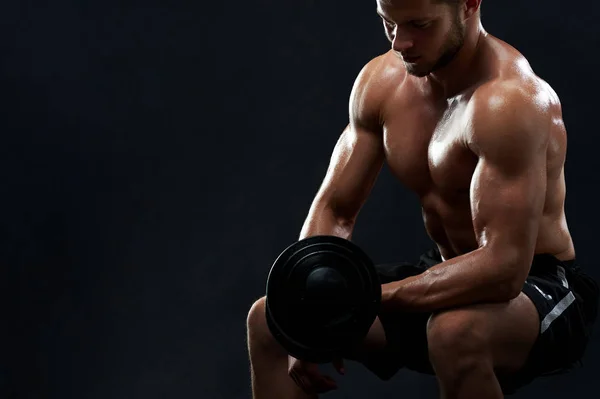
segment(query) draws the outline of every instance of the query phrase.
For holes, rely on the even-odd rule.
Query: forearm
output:
[[[303,239],[311,236],[322,235],[330,235],[340,237],[349,240],[351,239],[354,226],[354,222],[340,216],[330,207],[323,205],[314,205],[311,208],[301,230],[299,239]]]
[[[518,293],[515,275],[511,270],[515,270],[519,267],[514,259],[502,259],[499,253],[484,248],[480,248],[476,250],[441,263],[432,267],[422,274],[414,276],[398,281],[382,285],[382,310],[389,311],[428,312],[483,302],[497,302],[508,301]]]

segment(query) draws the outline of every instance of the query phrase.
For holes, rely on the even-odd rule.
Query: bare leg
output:
[[[504,397],[495,372],[500,371],[507,374],[514,373],[523,367],[539,332],[539,318],[535,306],[525,294],[521,293],[518,297],[506,303],[474,305],[445,311],[435,314],[430,318],[427,329],[429,356],[439,382],[442,399],[498,399]]]
[[[248,347],[251,369],[252,399],[316,399],[317,395],[308,395],[302,391],[288,374],[288,354],[273,338],[266,323],[264,298],[260,298],[252,307],[248,315],[247,324]]]
[[[445,373],[441,370],[437,372],[437,376],[442,399],[476,399],[499,399],[504,398],[504,396],[491,364],[474,362],[469,365],[464,365],[460,371],[456,369],[449,373]],[[453,366],[450,365],[446,370]]]

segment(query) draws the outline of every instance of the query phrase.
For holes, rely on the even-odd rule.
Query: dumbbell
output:
[[[266,287],[266,317],[268,326],[275,339],[292,357],[315,363],[328,363],[360,344],[366,336],[379,311],[381,299],[381,285],[374,264],[364,251],[351,241],[335,236],[320,235],[306,238],[289,245],[276,259],[269,272]]]

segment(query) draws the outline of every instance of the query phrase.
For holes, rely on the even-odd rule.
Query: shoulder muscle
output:
[[[538,85],[521,85],[516,81],[510,81],[499,83],[492,83],[481,88],[475,93],[470,105],[471,109],[471,126],[468,142],[469,146],[478,156],[502,163],[509,167],[520,168],[522,162],[527,162],[530,156],[546,149],[553,121],[553,109],[556,105],[557,99],[546,90],[541,89]]]
[[[390,66],[388,65],[387,54],[383,54],[369,61],[360,71],[353,85],[349,102],[349,109],[350,123],[359,127],[366,128],[370,130],[379,130],[382,124],[381,111],[385,100],[390,90],[390,86],[386,77],[389,73]]]

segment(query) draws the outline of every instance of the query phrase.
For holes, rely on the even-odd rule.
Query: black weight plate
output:
[[[381,294],[381,286],[374,265],[368,256],[355,244],[347,240],[333,236],[313,236],[294,243],[285,249],[278,257],[271,268],[267,281],[267,319],[271,332],[280,344],[294,357],[318,363],[325,363],[363,340],[376,317],[379,309]],[[323,270],[331,276],[343,276],[343,289],[335,296],[330,296],[326,299],[320,297],[312,301],[306,288],[307,277],[318,268],[319,273]]]

